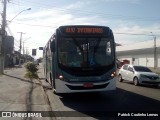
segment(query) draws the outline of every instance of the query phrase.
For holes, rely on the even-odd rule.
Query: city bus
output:
[[[88,92],[107,91],[116,89],[116,68],[115,45],[114,36],[111,29],[105,26],[81,25],[68,25],[58,27],[47,43],[43,50],[44,62],[44,72],[46,80],[50,83],[53,88],[54,92],[59,93],[69,93],[84,92]]]

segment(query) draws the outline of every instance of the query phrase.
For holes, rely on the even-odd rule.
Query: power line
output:
[[[75,10],[71,12],[73,12],[80,13],[89,15],[88,14],[90,15],[95,14],[99,15],[103,17],[106,16],[112,18],[119,18],[127,20],[143,21],[158,21],[159,23],[160,19],[160,18],[146,17],[142,17],[132,16],[118,15],[108,14],[100,12],[94,12],[96,11],[92,12],[87,10]],[[34,2],[29,1],[29,3],[35,4],[37,6],[38,5],[43,6],[43,8],[53,7],[52,8],[54,7],[55,10],[64,11],[62,12],[67,12],[68,11],[69,13],[70,9],[59,8],[53,5],[51,6],[52,5],[47,5]],[[24,1],[22,2],[21,3],[22,6],[24,4],[22,3],[25,2],[24,3],[28,1]],[[47,9],[49,11],[54,9]],[[19,5],[21,5],[19,4],[17,4]],[[44,7],[45,6],[47,7]]]
[[[147,21],[150,20],[148,21],[157,20],[160,18],[157,19],[156,17],[156,19],[152,17],[142,17],[144,18],[140,17],[141,18],[134,16],[129,16],[119,15],[107,14],[96,12],[97,13],[100,15],[105,16],[106,15],[112,17],[119,18],[123,17],[122,18],[126,19],[127,16],[129,20],[130,19],[139,19],[140,20],[141,19],[143,21]],[[45,27],[56,28],[56,27],[41,25],[36,25],[32,24],[20,23],[15,22],[13,23],[26,25],[30,26],[41,27]],[[139,36],[137,35],[142,36],[150,36],[152,35],[145,34],[131,33],[113,33],[115,34],[130,35],[134,35]],[[81,11],[75,10],[75,12],[78,12],[88,14],[96,14],[90,11],[83,11],[85,10]],[[67,11],[65,10],[69,11],[69,9],[66,9],[58,8],[54,6],[55,8],[55,9],[65,12]],[[33,2],[32,2],[30,3],[35,3],[36,5],[39,3]],[[44,4],[42,5],[43,4],[38,4],[44,6]],[[53,9],[48,9],[48,11],[51,10]],[[156,35],[156,36],[160,36],[160,35]],[[47,7],[49,6],[47,5],[46,5]],[[52,6],[51,6],[49,7],[54,7]],[[18,5],[20,5],[19,3]]]
[[[13,23],[17,24],[28,25],[26,26],[30,26],[34,27],[32,26],[39,27],[45,27],[54,28],[58,28],[56,27],[50,26],[40,25],[36,24],[38,25],[32,24],[30,24],[17,22],[14,21]],[[120,34],[124,35],[122,34],[127,35],[131,35],[144,36],[151,36],[153,35],[147,34],[133,33],[126,33],[114,32],[114,34]],[[156,34],[155,36],[160,36],[160,34]]]
[[[21,24],[29,26],[42,27],[46,27],[55,28],[57,27],[50,26],[40,25],[30,24],[17,22],[13,21],[15,22],[12,21],[12,23]]]
[[[56,7],[54,5],[46,4],[46,2],[45,3],[35,2],[35,1],[27,1],[27,0],[24,1],[21,1],[19,2],[19,1],[16,1],[14,0],[15,2],[10,2],[11,4],[15,4],[15,5],[21,5],[21,6],[25,6],[26,5],[26,3],[31,3],[34,4],[34,5],[42,8],[43,7],[43,8],[48,8],[48,7]],[[16,2],[18,2],[17,4]],[[53,2],[56,3],[56,2]],[[21,3],[20,2],[21,2]]]
[[[56,27],[43,25],[40,25],[36,24],[38,25],[34,24],[30,24],[17,22],[13,21],[13,23],[17,24],[28,25],[26,26],[30,26],[34,27],[32,26],[39,27],[45,27],[54,28],[58,28]],[[126,35],[130,35],[143,36],[153,36],[149,34],[147,34],[133,33],[126,33],[114,32],[114,34],[119,34]],[[160,34],[155,34],[155,36],[160,36]],[[12,34],[11,34],[12,36],[14,35]],[[18,42],[17,39],[16,42]],[[0,19],[0,21],[1,21],[1,20]],[[8,27],[8,26],[7,25],[7,27]]]
[[[133,42],[125,44],[121,44],[124,45],[128,45],[140,43],[143,42],[152,41],[154,40],[142,40],[144,41],[139,41],[135,42],[135,40],[133,44]]]
[[[119,34],[130,35],[143,36],[153,36],[149,34],[145,34],[133,33],[120,33],[116,32],[113,34]],[[156,34],[155,36],[160,36],[160,34]]]

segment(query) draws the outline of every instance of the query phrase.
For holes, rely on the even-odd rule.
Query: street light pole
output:
[[[6,34],[4,33],[6,33],[5,29],[6,25],[6,14],[7,0],[4,0],[4,3],[2,4],[4,4],[2,16],[2,26],[1,30],[2,34],[2,37],[0,41],[1,45],[0,43],[0,74],[3,74],[4,70],[4,59],[5,59],[4,55],[5,57],[4,44]]]
[[[1,33],[0,40],[0,74],[3,74],[4,72],[4,66],[5,52],[4,48],[5,46],[4,41],[5,43],[6,31],[5,32],[6,24],[6,12],[7,4],[7,0],[4,0],[3,2],[3,6],[2,21]],[[16,15],[16,16],[9,21],[11,23],[13,19],[14,19],[21,13],[27,10],[31,10],[31,8],[27,8],[29,9],[23,10]]]
[[[19,66],[21,66],[21,57],[22,43],[22,34],[26,34],[22,32],[17,32],[20,33],[20,49],[19,53],[20,51],[19,60]],[[32,9],[30,8],[20,11],[17,15],[14,16],[16,17],[14,17],[9,21],[10,23],[20,14],[25,11],[30,10]]]
[[[11,23],[13,20],[14,19],[20,14],[25,11],[30,10],[32,9],[30,8],[23,10],[20,12],[14,17],[9,21]]]
[[[150,33],[152,34],[154,41],[154,69],[158,68],[157,67],[157,54],[156,41],[156,37],[151,31]]]

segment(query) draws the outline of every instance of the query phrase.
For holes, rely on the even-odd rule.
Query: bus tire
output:
[[[53,86],[52,76],[50,72],[50,81],[52,88]]]
[[[118,80],[119,82],[123,82],[123,79],[121,74],[118,75]]]
[[[53,79],[53,87],[56,91],[55,83],[55,79]]]
[[[57,94],[55,89],[53,87],[52,89],[54,94]]]

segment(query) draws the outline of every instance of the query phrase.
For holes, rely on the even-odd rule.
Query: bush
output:
[[[26,75],[25,73],[25,78],[36,79],[38,79],[39,78],[37,72],[38,70],[37,65],[33,64],[35,63],[29,62],[25,65],[25,67],[27,71]]]

